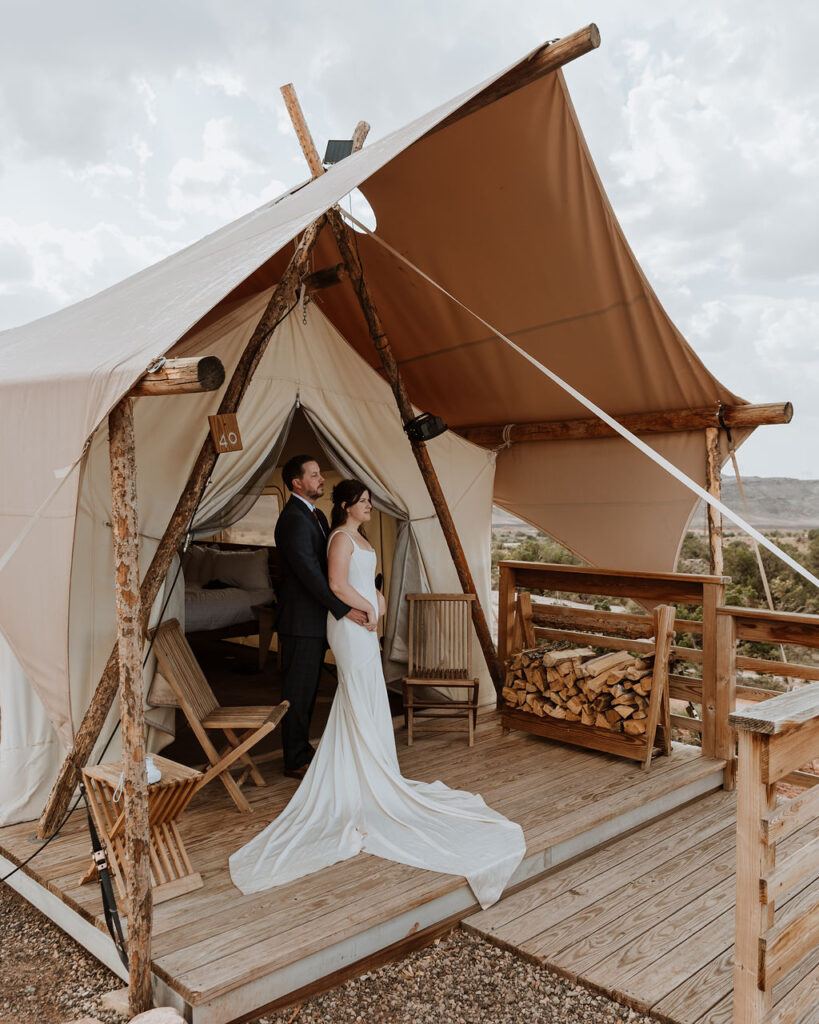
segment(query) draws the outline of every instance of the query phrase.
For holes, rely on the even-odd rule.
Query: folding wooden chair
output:
[[[474,745],[474,731],[477,715],[479,682],[472,674],[471,640],[471,605],[476,595],[462,594],[410,594],[406,596],[410,604],[409,625],[409,660],[407,677],[403,681],[404,710],[408,733],[408,745],[412,745],[414,719],[422,717],[447,718],[467,717],[469,746]],[[450,700],[441,694],[427,691],[442,687],[465,691],[462,698]]]
[[[239,788],[249,774],[257,786],[266,786],[265,781],[247,752],[277,726],[289,708],[288,700],[276,706],[220,707],[177,621],[173,619],[163,623],[150,634],[154,637],[154,650],[163,672],[211,765],[199,784],[199,789],[218,775],[239,810],[248,812],[252,809]],[[207,732],[223,730],[229,745],[217,751]],[[237,760],[246,768],[238,783],[228,771]]]

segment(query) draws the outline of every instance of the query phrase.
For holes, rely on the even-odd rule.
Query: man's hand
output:
[[[365,627],[368,625],[368,617],[366,612],[353,608],[344,616],[359,625]]]

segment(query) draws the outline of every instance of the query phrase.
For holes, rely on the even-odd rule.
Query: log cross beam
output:
[[[504,74],[427,132],[428,136],[440,131],[571,62],[600,46],[600,33],[596,24],[592,23],[587,26],[568,35],[543,44],[525,59]]]
[[[130,392],[131,397],[143,397],[207,392],[217,390],[223,384],[225,377],[224,367],[220,359],[214,356],[187,358],[164,358],[160,360],[157,368],[147,371],[133,387]]]
[[[323,215],[307,227],[285,271],[275,288],[264,312],[242,354],[225,391],[218,411],[220,415],[236,412],[276,325],[294,303],[314,246],[326,221]],[[114,646],[94,695],[75,736],[74,745],[67,755],[39,821],[38,836],[45,838],[53,834],[65,813],[80,770],[88,761],[113,702],[119,677],[117,647]],[[173,556],[183,539],[215,465],[218,453],[208,431],[181,495],[140,587],[141,610],[140,617],[141,636],[145,634],[151,609],[170,566]]]
[[[477,636],[496,691],[500,691],[502,674],[498,662],[496,650],[468,563],[445,497],[425,444],[411,439],[410,444],[443,531],[463,592],[476,595],[475,601],[471,602],[472,616]],[[356,247],[351,241],[348,229],[336,207],[327,211],[328,221],[369,330],[370,335],[395,398],[403,425],[407,424],[415,415],[405,384],[376,307],[368,291]],[[281,89],[295,131],[312,174],[316,177],[323,173],[323,168],[292,84],[288,84]]]
[[[619,423],[635,434],[648,434],[678,432],[724,427],[736,429],[754,428],[763,425],[790,423],[794,409],[790,402],[753,405],[719,406],[716,402],[711,406],[618,415],[614,416]],[[529,422],[516,424],[476,425],[454,427],[460,435],[478,445],[493,447],[510,443],[562,440],[576,440],[619,436],[615,430],[602,420],[594,418]]]

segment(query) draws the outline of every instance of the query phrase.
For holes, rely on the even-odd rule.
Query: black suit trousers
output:
[[[327,644],[325,637],[308,637],[279,634],[279,642],[281,650],[283,681],[282,697],[290,702],[290,706],[282,722],[282,740],[284,752],[284,766],[286,770],[293,770],[308,764],[313,755],[313,750],[308,741],[310,723],[313,712]]]

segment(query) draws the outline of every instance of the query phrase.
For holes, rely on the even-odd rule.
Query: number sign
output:
[[[224,415],[214,415],[208,417],[212,437],[218,453],[223,453],[242,450],[243,447],[240,434],[236,414],[226,414]]]

